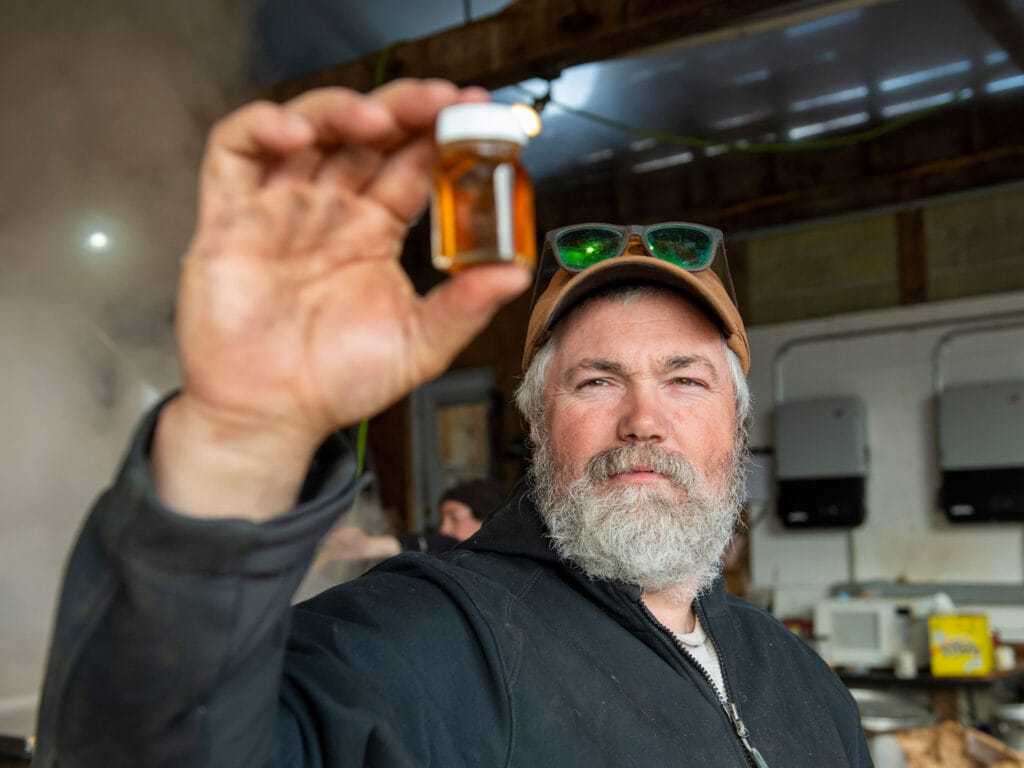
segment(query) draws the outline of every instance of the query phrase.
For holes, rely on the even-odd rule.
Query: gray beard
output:
[[[721,558],[729,542],[741,508],[744,484],[744,442],[738,439],[731,457],[712,470],[714,478],[705,477],[689,462],[652,444],[631,444],[606,451],[590,459],[579,478],[564,478],[565,472],[551,450],[548,436],[539,434],[530,471],[532,494],[556,552],[595,579],[608,579],[638,585],[649,591],[675,591],[681,597],[693,597],[707,589],[721,572]],[[619,486],[608,483],[610,477],[633,466],[644,466],[669,478],[671,487]]]

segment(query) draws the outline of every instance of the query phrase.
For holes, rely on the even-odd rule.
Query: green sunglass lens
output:
[[[559,256],[564,266],[570,269],[582,270],[592,265],[616,256],[620,249],[624,235],[614,230],[599,228],[582,228],[563,232],[557,236],[555,243]]]
[[[707,232],[687,227],[663,227],[648,231],[646,238],[648,248],[658,258],[677,265],[688,270],[702,269],[710,265],[714,257],[715,245],[714,238]]]

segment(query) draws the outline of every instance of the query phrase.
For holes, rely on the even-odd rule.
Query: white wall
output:
[[[783,527],[769,504],[751,509],[756,522],[750,534],[753,585],[774,590],[774,612],[780,616],[805,614],[833,582],[878,579],[939,582],[1020,583],[1024,578],[1024,535],[1021,524],[949,524],[937,506],[939,483],[933,409],[933,353],[940,338],[951,329],[966,327],[970,319],[1017,312],[1015,328],[956,338],[944,350],[942,370],[947,384],[1024,378],[1024,293],[1018,292],[971,299],[851,314],[819,320],[753,327],[750,331],[753,363],[750,380],[756,403],[751,445],[770,449],[774,378],[782,379],[782,400],[835,395],[858,395],[866,405],[870,456],[866,523],[851,531],[794,531]],[[879,332],[855,338],[797,345],[780,358],[780,377],[773,377],[773,363],[782,344],[803,337],[872,329]],[[941,321],[940,327],[885,332],[885,328],[929,323]]]

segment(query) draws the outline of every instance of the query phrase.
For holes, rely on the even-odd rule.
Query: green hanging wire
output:
[[[384,83],[386,78],[386,70],[387,64],[394,50],[397,46],[408,41],[405,40],[397,40],[390,43],[382,49],[380,51],[377,58],[375,69],[374,86],[378,87]]]
[[[368,419],[364,419],[359,423],[357,438],[357,477],[362,475],[365,467],[365,463],[368,429]]]

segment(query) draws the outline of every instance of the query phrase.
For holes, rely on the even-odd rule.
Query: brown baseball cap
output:
[[[693,299],[719,327],[728,345],[739,357],[745,374],[750,370],[750,350],[743,322],[739,312],[716,273],[710,269],[694,272],[646,255],[625,255],[598,263],[575,274],[559,268],[533,306],[528,326],[522,365],[525,372],[536,353],[549,339],[555,325],[586,297],[603,288],[621,284],[650,283],[662,285],[682,293]]]

